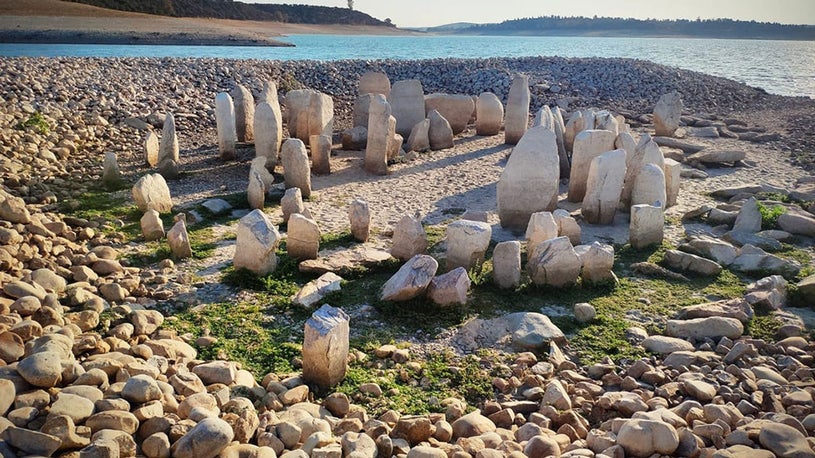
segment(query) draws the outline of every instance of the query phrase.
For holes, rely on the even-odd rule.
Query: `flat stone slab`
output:
[[[386,251],[362,245],[359,245],[349,249],[345,248],[328,253],[323,254],[317,259],[302,261],[299,266],[300,271],[306,273],[312,273],[321,275],[328,272],[339,273],[343,273],[365,267],[373,267],[392,258],[391,254]]]

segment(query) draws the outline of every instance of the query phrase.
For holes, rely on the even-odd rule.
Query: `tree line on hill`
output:
[[[68,0],[74,2],[123,11],[178,17],[202,17],[226,19],[272,21],[291,23],[316,24],[331,24],[393,26],[388,20],[382,21],[362,12],[354,10],[350,1],[348,8],[285,4],[267,4],[247,3],[230,0]]]
[[[678,36],[708,38],[772,39],[807,40],[815,40],[815,25],[791,25],[775,23],[726,19],[694,20],[667,20],[595,17],[591,18],[580,17],[547,16],[543,17],[513,19],[499,23],[477,24],[454,31],[459,34],[494,35],[547,35],[568,36],[572,35],[623,36]]]

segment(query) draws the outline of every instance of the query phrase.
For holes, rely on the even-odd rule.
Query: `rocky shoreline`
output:
[[[19,44],[85,44],[108,45],[133,45],[156,46],[164,45],[183,46],[237,46],[292,47],[295,45],[280,40],[257,38],[248,38],[244,36],[224,34],[207,33],[137,32],[108,32],[61,30],[0,30],[0,43]]]

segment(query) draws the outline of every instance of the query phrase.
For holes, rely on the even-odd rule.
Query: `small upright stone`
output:
[[[484,92],[478,98],[476,102],[476,134],[482,136],[490,136],[499,134],[503,123],[504,111],[503,105],[498,97],[493,92]]]
[[[290,188],[285,191],[284,195],[281,199],[281,208],[283,215],[284,224],[288,222],[292,214],[298,213],[308,217],[306,214],[307,211],[302,198],[302,194],[299,188]]]
[[[481,222],[462,220],[458,220],[448,225],[447,230],[447,252],[446,265],[448,270],[452,270],[458,267],[462,267],[468,270],[475,267],[480,267],[484,260],[484,256],[491,240],[492,230],[489,224]]]
[[[732,230],[735,232],[758,233],[761,229],[762,217],[756,199],[752,196],[743,204],[737,216]]]
[[[656,104],[653,112],[654,118],[654,125],[657,136],[663,136],[672,137],[678,129],[683,107],[681,96],[675,91],[663,95]]]
[[[639,249],[662,244],[664,233],[664,214],[661,206],[642,204],[633,206],[631,208],[629,235],[629,242],[634,249]]]
[[[283,143],[281,157],[284,170],[284,179],[286,188],[296,187],[300,188],[303,197],[308,198],[311,194],[311,176],[308,156],[305,145],[301,140],[290,138]]]
[[[625,172],[625,162],[626,154],[624,150],[618,149],[601,154],[591,162],[587,179],[586,193],[582,203],[582,215],[589,224],[609,225],[613,224],[623,187]]]
[[[161,213],[169,213],[172,209],[172,201],[169,188],[163,176],[159,174],[148,174],[138,180],[132,189],[132,195],[136,204],[140,211],[145,212],[149,209],[153,209]]]
[[[305,380],[323,389],[331,388],[342,381],[346,374],[349,349],[350,317],[342,310],[325,304],[312,314],[305,324],[303,348],[303,376]]]
[[[220,157],[225,160],[234,159],[236,152],[237,135],[234,103],[231,96],[225,92],[221,92],[215,96],[215,110],[216,124]]]
[[[330,163],[330,157],[332,145],[332,138],[327,135],[312,135],[310,138],[310,142],[312,162],[312,170],[315,174],[324,175],[330,174],[331,170]]]
[[[168,178],[174,178],[177,174],[177,169],[180,161],[179,146],[176,130],[174,117],[172,113],[167,113],[162,132],[159,149],[158,160],[158,166],[164,176]]]
[[[448,121],[436,110],[434,110],[429,113],[428,118],[430,120],[429,135],[430,148],[435,151],[454,147],[453,138],[453,132]]]
[[[408,216],[404,216],[396,225],[393,232],[393,245],[391,249],[391,255],[396,258],[402,260],[406,260],[410,259],[416,255],[425,253],[427,249],[427,235],[419,219]]]
[[[159,137],[154,131],[150,130],[147,134],[144,143],[144,148],[145,160],[147,164],[151,167],[157,166],[159,159]]]
[[[471,281],[467,271],[464,267],[457,267],[449,272],[432,279],[427,290],[427,297],[434,303],[441,306],[458,305],[466,304],[467,300],[467,294],[471,285]]]
[[[574,141],[572,160],[572,166],[570,172],[568,202],[581,202],[585,196],[588,178],[591,162],[600,155],[606,152],[614,150],[616,135],[610,131],[598,130],[586,130],[577,134]]]
[[[353,238],[360,242],[366,242],[368,239],[370,231],[371,217],[369,206],[367,202],[361,199],[356,199],[350,203],[348,213]]]
[[[409,151],[424,152],[431,150],[430,137],[429,138],[430,133],[431,121],[428,119],[424,119],[415,125],[411,131],[408,141],[408,147]]]
[[[667,199],[664,173],[661,167],[655,164],[648,163],[644,165],[638,175],[632,191],[631,198],[632,206],[643,204],[652,205],[656,204],[664,209]]]
[[[678,197],[680,189],[681,173],[682,168],[680,163],[672,159],[666,158],[664,161],[664,171],[666,182],[666,197],[667,195],[666,208],[671,207],[676,205],[678,201]]]
[[[568,237],[573,246],[581,245],[582,233],[582,229],[575,219],[575,218],[570,215],[569,212],[563,209],[557,209],[552,213],[558,226],[558,235]]]
[[[316,259],[318,257],[320,237],[320,229],[315,221],[300,214],[293,214],[289,219],[287,229],[287,242],[286,244],[288,255],[298,260]]]
[[[383,95],[375,95],[370,104],[368,124],[368,134],[364,165],[365,170],[370,173],[380,175],[386,175],[388,171],[387,161],[389,146],[393,133],[391,130],[391,106]]]
[[[235,123],[237,140],[241,142],[252,142],[254,139],[254,121],[255,107],[254,98],[251,91],[243,85],[238,84],[230,93],[234,102],[235,116]]]
[[[104,157],[102,179],[103,184],[109,189],[119,187],[122,183],[121,172],[118,165],[116,154],[113,152],[106,152]]]
[[[590,245],[586,245],[577,247],[576,251],[580,257],[582,268],[582,278],[584,283],[593,284],[600,284],[612,282],[616,282],[617,279],[612,270],[614,262],[614,250],[613,246],[595,242]]]
[[[263,209],[265,205],[266,189],[263,178],[258,171],[254,169],[250,169],[247,190],[247,198],[250,208],[255,209]]]
[[[518,241],[507,241],[496,244],[493,254],[493,280],[500,288],[511,289],[517,288],[520,284],[521,274],[521,243]]]
[[[510,87],[506,109],[505,132],[505,144],[513,145],[518,144],[526,132],[528,127],[531,94],[530,94],[528,78],[526,75],[516,75],[513,79]]]
[[[633,152],[629,152],[633,138],[630,138],[630,134],[621,134],[618,138],[619,142],[625,147],[627,152],[626,163],[626,173],[621,200],[623,208],[629,208],[632,204],[632,193],[644,165],[647,164],[653,164],[662,169],[665,168],[664,156],[659,147],[648,134],[643,134],[640,138],[639,142],[635,145]]]
[[[527,267],[530,278],[535,285],[542,286],[547,285],[557,287],[564,287],[574,284],[577,280],[580,273],[581,265],[580,259],[566,236],[541,242],[530,256]]]
[[[276,116],[280,116],[275,111],[273,107],[266,102],[261,102],[256,108],[254,122],[255,148],[256,157],[264,157],[266,160],[265,167],[270,170],[273,170],[277,164],[282,140],[282,134],[278,129],[281,124],[281,120]]]
[[[192,257],[192,252],[189,237],[187,232],[185,218],[183,214],[181,214],[176,217],[175,225],[167,233],[167,240],[174,257],[178,259],[186,259]]]
[[[159,240],[165,236],[165,232],[159,212],[153,209],[148,209],[144,214],[140,220],[140,224],[143,235],[146,241]]]
[[[559,236],[559,227],[551,212],[537,212],[531,216],[526,230],[525,237],[527,241],[528,252],[532,252],[535,247],[545,240],[549,240]]]
[[[263,212],[259,210],[254,210],[240,219],[237,231],[236,247],[233,264],[236,269],[245,268],[259,275],[264,275],[274,271],[277,266],[276,250],[280,240],[280,235],[274,226]]]
[[[398,81],[392,85],[391,92],[387,98],[392,110],[392,114],[396,120],[396,132],[405,137],[409,136],[411,130],[415,124],[425,118],[425,111],[424,94],[421,82],[415,79]]]

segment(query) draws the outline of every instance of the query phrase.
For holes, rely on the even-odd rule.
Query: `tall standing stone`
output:
[[[589,171],[590,166],[592,161],[601,154],[615,149],[614,146],[616,135],[610,131],[598,130],[586,130],[578,134],[575,138],[572,159],[572,164],[569,183],[568,202],[580,202],[584,199]]]
[[[525,229],[532,214],[541,211],[551,211],[556,207],[559,184],[558,154],[555,134],[542,127],[536,127],[529,130],[513,150],[497,186],[497,201],[499,218],[503,227]]]
[[[437,111],[442,117],[448,121],[453,135],[456,135],[464,131],[473,115],[475,108],[475,103],[472,97],[467,95],[456,95],[437,93],[425,95],[425,106],[428,117],[433,110]]]
[[[216,95],[215,100],[215,106],[216,124],[219,148],[220,156],[223,159],[233,159],[236,154],[236,148],[237,136],[235,112],[234,104],[232,98],[228,93],[223,92]]]
[[[287,125],[290,138],[297,138],[306,142],[309,136],[308,129],[308,113],[312,96],[318,92],[311,89],[296,89],[288,92],[285,97],[285,104],[287,108]]]
[[[268,170],[273,170],[277,164],[282,140],[282,132],[280,131],[281,121],[278,116],[273,107],[266,102],[261,102],[256,108],[254,120],[255,149],[256,157],[262,157],[266,159],[265,166]]]
[[[560,178],[568,178],[570,175],[571,166],[570,157],[565,145],[565,125],[562,113],[559,107],[555,107],[552,111],[554,128],[557,142],[560,165]]]
[[[358,88],[358,95],[361,96],[367,94],[381,94],[387,97],[390,95],[391,89],[391,83],[386,73],[370,71],[361,75]]]
[[[282,143],[283,133],[283,118],[279,98],[277,84],[273,81],[266,81],[265,83],[259,99],[261,103],[266,103],[271,107],[274,114],[275,123],[274,128],[277,134],[276,144],[278,153]],[[255,134],[257,137],[257,129],[255,129],[256,133]]]
[[[167,178],[175,178],[178,174],[178,168],[180,163],[179,146],[176,130],[174,117],[172,113],[167,113],[163,127],[159,150],[158,161],[158,167],[161,174]]]
[[[624,208],[628,208],[632,205],[631,196],[641,171],[644,164],[653,164],[660,168],[664,169],[664,157],[659,147],[648,134],[644,134],[637,144],[633,154],[628,154],[626,160],[626,174],[621,201]],[[618,139],[623,143],[628,144],[628,139],[622,134]]]
[[[663,136],[672,137],[679,127],[683,105],[681,97],[676,91],[662,95],[654,108],[654,123],[655,131],[657,136]]]
[[[664,234],[664,213],[661,207],[653,205],[635,205],[631,207],[631,215],[629,231],[629,243],[635,249],[641,249],[650,246],[659,245],[662,243]]]
[[[573,284],[577,281],[581,267],[580,259],[567,237],[559,237],[542,242],[537,246],[531,255],[527,265],[527,270],[534,285],[543,286],[565,287]]]
[[[427,118],[430,120],[429,135],[430,148],[435,151],[454,147],[453,136],[453,132],[448,121],[436,110],[432,110]]]
[[[412,130],[408,140],[408,147],[410,151],[421,152],[425,152],[431,149],[430,140],[429,136],[431,123],[429,119],[425,119],[415,125]]]
[[[397,224],[393,230],[391,254],[394,257],[401,260],[407,260],[418,254],[424,254],[427,249],[427,235],[419,219],[408,216],[404,216]]]
[[[361,199],[355,199],[350,203],[348,213],[351,228],[351,232],[354,239],[360,242],[366,242],[368,239],[370,231],[371,217],[369,206],[367,202]]]
[[[506,109],[505,132],[505,144],[513,145],[518,144],[528,129],[531,94],[530,94],[528,78],[526,75],[516,75],[513,79],[510,87]]]
[[[521,275],[521,245],[519,241],[507,241],[496,244],[493,253],[493,280],[499,287],[507,289],[516,288],[520,285]]]
[[[368,135],[364,165],[365,170],[370,173],[380,175],[386,175],[388,172],[387,161],[388,148],[392,133],[390,132],[391,106],[386,100],[383,95],[376,95],[371,102],[369,111],[368,130]]]
[[[176,259],[186,259],[192,257],[192,252],[189,237],[186,226],[186,219],[184,215],[180,214],[175,217],[175,224],[167,233],[167,239],[171,252]]]
[[[308,156],[305,145],[301,140],[289,138],[283,143],[281,157],[284,170],[284,179],[286,188],[296,187],[300,188],[303,197],[308,198],[311,194],[311,176]]]
[[[161,213],[169,213],[172,209],[172,200],[169,188],[163,176],[159,174],[148,174],[138,180],[132,189],[132,195],[136,204],[140,211],[145,212],[149,209],[153,209]]]
[[[484,256],[490,243],[492,232],[491,227],[488,223],[464,220],[459,220],[452,223],[447,226],[447,252],[446,265],[448,270],[452,270],[458,267],[462,267],[468,270],[475,267],[480,267],[484,260]]]
[[[643,165],[632,190],[631,201],[632,206],[641,204],[658,205],[664,209],[667,200],[664,171],[658,166],[650,163]]]
[[[251,91],[243,85],[238,84],[230,93],[233,99],[235,110],[235,123],[237,136],[237,140],[241,142],[252,142],[254,139],[254,121],[255,107],[254,98]]]
[[[154,131],[150,130],[145,137],[144,146],[145,161],[150,167],[154,167],[158,164],[159,158],[159,137]]]
[[[247,186],[247,198],[250,208],[255,209],[263,209],[265,205],[266,187],[261,174],[255,169],[250,168],[248,185]]]
[[[625,174],[625,164],[626,154],[624,150],[618,149],[601,154],[591,162],[587,182],[587,191],[582,203],[582,214],[585,220],[590,224],[608,225],[613,224],[615,215],[620,202]]]
[[[318,92],[311,95],[308,111],[308,131],[303,141],[307,140],[313,135],[326,135],[330,137],[333,135],[334,113],[334,108],[333,99],[329,95]]]
[[[103,166],[102,181],[105,186],[109,188],[116,188],[122,184],[122,179],[121,172],[118,165],[116,154],[113,152],[106,152],[104,156]]]
[[[331,170],[330,165],[330,157],[332,145],[332,137],[325,135],[312,135],[310,138],[310,142],[312,161],[312,170],[315,174],[324,175],[330,174]]]
[[[301,214],[292,214],[289,219],[287,227],[287,241],[286,245],[288,255],[298,260],[316,259],[319,251],[320,234],[320,230],[316,222]]]
[[[490,136],[499,134],[503,123],[504,113],[504,107],[499,98],[493,92],[484,92],[478,98],[476,102],[476,134],[482,136]]]
[[[619,134],[620,128],[619,124],[615,116],[611,112],[604,110],[595,113],[595,129],[600,130],[607,130],[613,132],[615,136]]]
[[[303,349],[303,376],[306,381],[324,389],[330,388],[342,381],[346,374],[349,349],[350,317],[341,309],[325,304],[316,311],[312,315],[305,323]]]
[[[578,111],[575,111],[570,118],[565,127],[564,139],[565,147],[568,152],[572,153],[575,139],[578,133],[582,132],[584,129],[584,121],[582,112]]]
[[[672,159],[666,158],[664,161],[664,170],[666,182],[666,194],[667,198],[666,207],[671,207],[676,205],[678,201],[678,197],[680,189],[681,175],[682,164]]]
[[[280,236],[277,230],[265,214],[259,210],[254,210],[240,219],[237,230],[237,236],[235,254],[233,260],[233,264],[236,269],[245,268],[259,275],[264,275],[272,272],[276,269],[278,260],[276,254],[276,250],[280,240]]]
[[[392,114],[396,120],[396,132],[404,137],[408,137],[414,125],[425,118],[425,111],[424,94],[421,82],[415,79],[398,81],[392,85],[390,96],[386,99],[390,104],[392,110]]]

